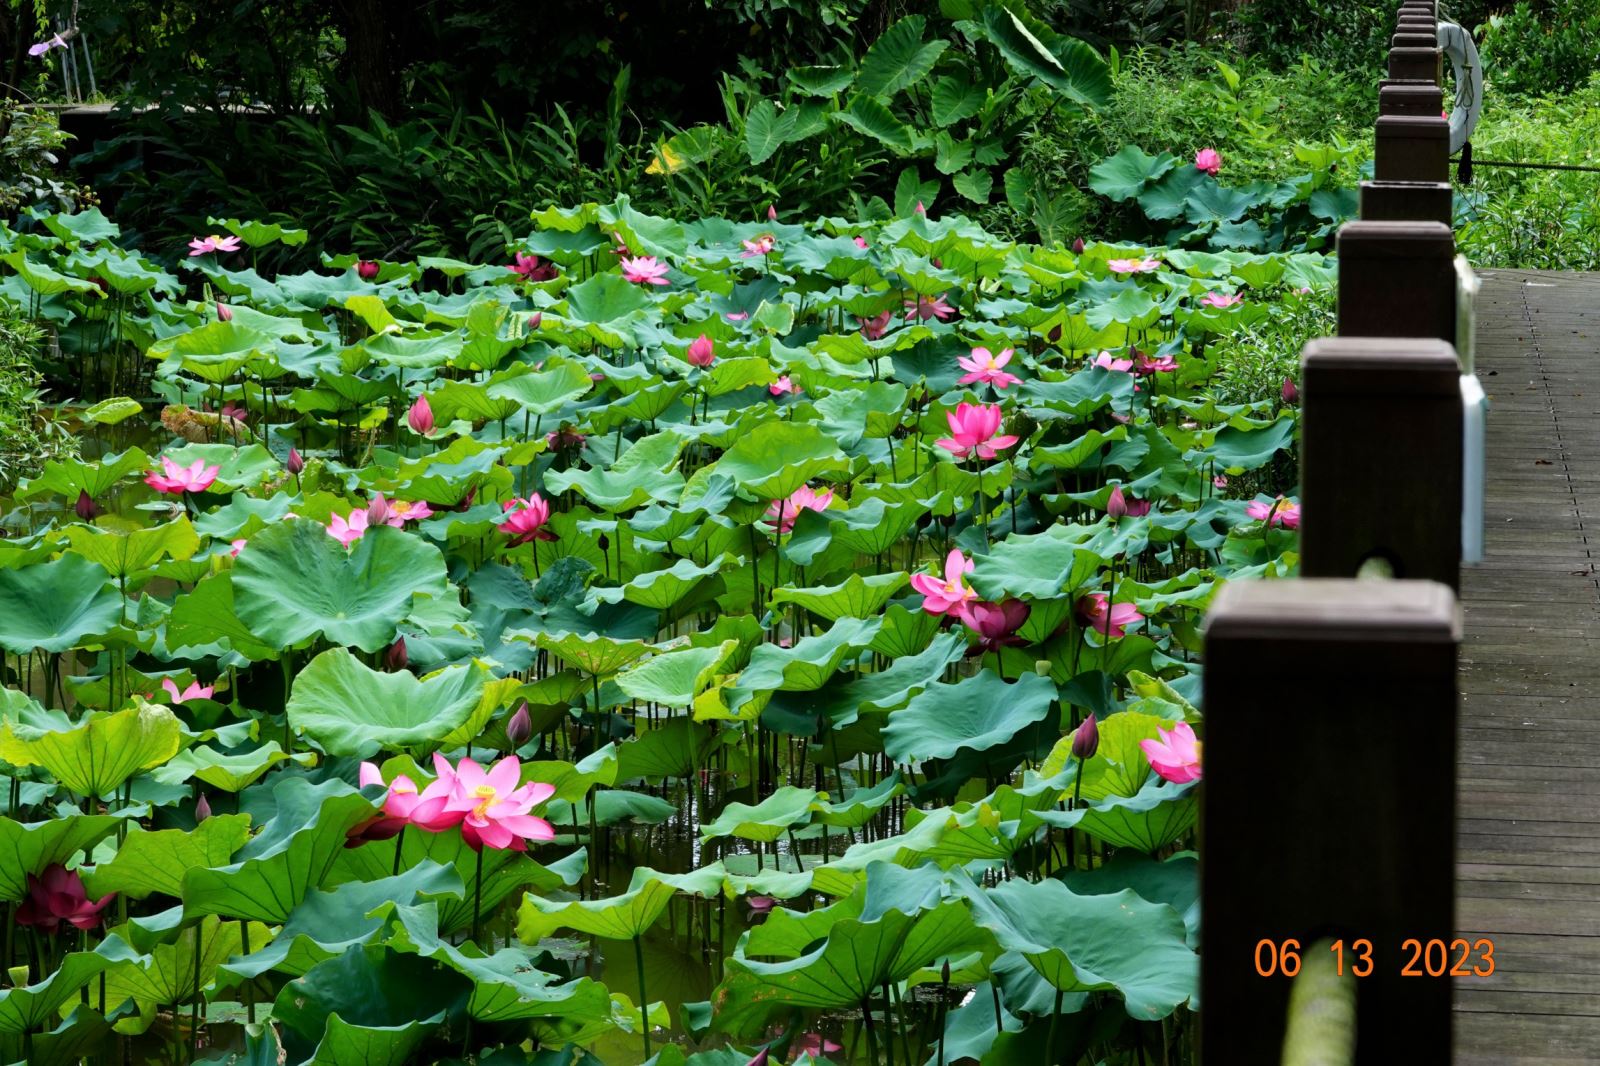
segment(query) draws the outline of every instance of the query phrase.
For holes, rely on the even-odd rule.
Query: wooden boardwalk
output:
[[[1485,271],[1477,324],[1477,372],[1492,401],[1487,438],[1486,560],[1463,568],[1462,591],[1466,627],[1461,659],[1460,821],[1458,827],[1458,924],[1464,936],[1492,938],[1498,967],[1493,977],[1456,980],[1455,1061],[1533,1066],[1600,1062],[1600,274]]]

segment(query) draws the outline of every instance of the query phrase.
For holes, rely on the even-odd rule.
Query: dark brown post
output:
[[[1337,234],[1337,252],[1339,261],[1338,332],[1341,336],[1406,337],[1440,338],[1455,343],[1457,278],[1454,267],[1454,243],[1451,228],[1438,222],[1359,221],[1345,224]]]
[[[1279,1061],[1290,981],[1281,974],[1284,945],[1294,939],[1303,953],[1322,935],[1342,939],[1347,975],[1370,947],[1371,973],[1356,980],[1358,1065],[1443,1066],[1451,1061],[1451,984],[1448,979],[1400,976],[1411,956],[1406,940],[1450,942],[1454,930],[1457,607],[1449,589],[1426,581],[1299,580],[1230,582],[1215,598],[1206,622],[1204,783],[1201,789],[1202,982],[1202,1062],[1270,1065]],[[1291,683],[1293,708],[1263,696],[1263,685]],[[1271,977],[1257,971],[1276,961]]]
[[[1389,54],[1388,74],[1390,79],[1403,82],[1410,81],[1432,83],[1437,83],[1440,52],[1437,47],[1429,48],[1402,48],[1392,49]]]
[[[1398,115],[1381,116],[1375,121],[1375,179],[1387,181],[1447,181],[1449,168],[1449,121],[1436,113],[1432,116]]]
[[[1417,83],[1390,83],[1380,87],[1379,116],[1394,115],[1412,115],[1426,117],[1439,117],[1443,108],[1442,92],[1437,85]]]
[[[1453,223],[1453,189],[1447,182],[1417,182],[1365,181],[1360,183],[1359,217],[1367,221],[1400,221],[1423,220],[1449,225]]]
[[[1436,46],[1437,41],[1435,35],[1413,29],[1408,26],[1403,26],[1391,39],[1391,48],[1424,48]]]
[[[1396,577],[1432,580],[1456,589],[1459,584],[1462,514],[1462,409],[1459,360],[1452,346],[1442,340],[1344,337],[1313,340],[1305,346],[1301,366],[1301,572],[1308,577],[1355,577],[1364,562],[1373,557],[1387,561]]]

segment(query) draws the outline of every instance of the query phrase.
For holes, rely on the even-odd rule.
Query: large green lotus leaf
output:
[[[965,893],[971,907],[971,920],[991,931],[1004,949],[1020,952],[1051,985],[1065,992],[1117,991],[1130,1017],[1146,1021],[1164,1018],[1198,991],[1198,956],[1187,946],[1185,924],[1176,910],[1166,904],[1149,902],[1130,890],[1098,895],[1078,895],[1058,880],[1031,882],[1017,879],[986,890],[968,882]]]
[[[169,649],[175,652],[216,646],[219,650],[230,649],[245,658],[254,661],[276,657],[281,649],[264,642],[254,634],[239,616],[235,608],[235,594],[232,571],[210,575],[198,582],[189,592],[177,594],[167,621],[166,636]]]
[[[601,602],[614,603],[623,600],[656,610],[665,610],[686,599],[691,591],[707,576],[718,573],[739,561],[729,553],[724,553],[704,566],[697,565],[692,558],[680,558],[670,567],[637,575],[620,587],[594,589],[594,597]]]
[[[725,871],[719,862],[684,874],[667,874],[645,867],[635,867],[626,892],[606,899],[560,902],[547,900],[531,893],[526,894],[518,912],[517,936],[525,943],[532,945],[556,930],[563,928],[608,939],[628,940],[641,935],[657,920],[677,892],[708,898],[721,891]]]
[[[1095,755],[1082,763],[1083,783],[1074,790],[1077,795],[1092,801],[1109,796],[1132,797],[1140,792],[1151,773],[1149,762],[1139,745],[1144,740],[1158,738],[1157,729],[1171,726],[1170,720],[1129,709],[1100,718],[1097,726],[1099,739]],[[1072,736],[1068,735],[1059,740],[1039,768],[1040,777],[1049,778],[1072,768],[1076,774],[1076,762],[1071,753]]]
[[[1161,315],[1161,307],[1142,288],[1126,288],[1111,299],[1096,303],[1086,313],[1087,320],[1095,329],[1106,330],[1116,323],[1125,326],[1132,330],[1142,330],[1154,324]],[[1116,373],[1100,367],[1102,373]]]
[[[598,273],[571,287],[565,293],[565,319],[578,325],[598,325],[611,329],[626,328],[628,324],[643,317],[645,310],[651,306],[651,299],[643,290],[642,286],[626,281],[619,273]]]
[[[882,627],[872,642],[870,649],[893,659],[916,655],[930,646],[944,619],[919,608],[909,609],[899,604],[891,604],[884,610]]]
[[[622,671],[615,678],[616,685],[630,697],[670,707],[691,707],[698,696],[710,687],[718,670],[729,660],[738,647],[738,641],[728,640],[718,645],[688,648],[654,656]]]
[[[446,425],[458,419],[463,419],[469,422],[485,422],[502,421],[520,413],[521,408],[517,401],[511,398],[491,396],[486,386],[480,383],[464,381],[450,381],[435,389],[428,395],[430,406],[439,422]]]
[[[822,801],[815,805],[816,821],[831,826],[858,828],[864,825],[892,799],[906,790],[897,770],[871,787],[856,789],[837,802]]]
[[[1075,827],[1113,846],[1152,853],[1178,840],[1192,829],[1198,817],[1198,804],[1191,785],[1176,785],[1153,776],[1134,797],[1111,795],[1071,811],[1041,811],[1037,816],[1050,824],[1065,828]]]
[[[70,952],[49,975],[33,985],[15,985],[0,991],[0,1034],[16,1035],[40,1029],[57,1018],[61,1008],[100,974],[113,967],[137,958],[136,954],[121,937],[111,933],[91,952]],[[107,996],[107,1007],[113,1007],[123,1002]]]
[[[100,565],[114,578],[121,578],[144,571],[164,558],[187,560],[199,549],[199,535],[185,516],[168,523],[126,532],[100,529],[81,525],[70,526],[66,531],[70,551]]]
[[[43,264],[30,261],[24,251],[18,251],[0,257],[0,261],[12,267],[30,289],[45,297],[55,296],[66,292],[91,293],[99,297],[104,296],[97,285],[90,281],[61,273]]]
[[[288,246],[305,245],[309,235],[308,230],[288,227],[275,223],[267,223],[254,220],[243,220],[232,218],[220,219],[208,217],[207,225],[221,226],[253,248],[280,242]]]
[[[445,333],[387,334],[367,338],[360,342],[361,349],[381,365],[389,365],[413,369],[425,369],[443,366],[461,353],[465,340],[460,332]]]
[[[819,795],[815,790],[784,785],[755,805],[734,802],[727,805],[713,822],[700,826],[701,840],[707,840],[727,836],[763,842],[774,841],[795,826],[807,824]]]
[[[471,982],[418,956],[400,954],[380,946],[354,946],[337,958],[326,960],[284,986],[273,1006],[273,1019],[285,1029],[285,1044],[292,1060],[312,1066],[403,1066],[414,1061],[419,1046],[449,1017],[463,1010]]]
[[[889,711],[899,707],[937,681],[949,665],[960,660],[966,652],[966,642],[958,633],[946,632],[938,635],[921,651],[900,655],[883,670],[860,675],[842,686],[832,686],[822,692],[823,708],[838,729],[854,721],[859,713],[869,711]]]
[[[136,699],[136,706],[112,713],[92,712],[71,729],[47,728],[27,723],[8,712],[0,728],[0,758],[15,766],[39,765],[47,770],[64,786],[78,795],[97,797],[109,793],[138,772],[160,765],[177,753],[182,743],[182,726],[169,709]]]
[[[556,826],[566,826],[576,823],[591,824],[601,827],[621,825],[656,825],[664,823],[678,813],[679,806],[659,797],[624,789],[596,790],[588,800],[575,805],[563,800],[552,800],[546,807],[546,818]]]
[[[715,465],[717,471],[732,478],[739,487],[767,500],[786,498],[812,478],[844,470],[849,464],[837,443],[815,426],[804,422],[775,421],[764,423],[738,438]]]
[[[1218,469],[1233,472],[1256,469],[1270,461],[1278,452],[1292,444],[1297,420],[1290,414],[1262,428],[1242,429],[1229,426],[1219,430],[1212,444],[1185,454],[1185,461],[1194,466],[1213,461]]]
[[[217,868],[193,868],[186,873],[182,882],[185,920],[198,915],[215,914],[281,924],[310,890],[319,886],[344,848],[346,835],[355,826],[374,815],[373,804],[342,781],[333,779],[315,785],[303,778],[287,777],[273,787],[276,815],[235,855],[233,864]]]
[[[594,220],[604,229],[616,232],[634,253],[669,258],[681,258],[688,253],[688,237],[684,226],[675,220],[643,213],[633,208],[627,195],[618,195],[612,204],[599,205]]]
[[[676,500],[684,485],[684,478],[677,468],[678,457],[686,442],[679,434],[668,430],[641,439],[620,456],[607,470],[587,468],[548,472],[545,476],[545,485],[553,492],[563,492],[575,488],[585,499],[606,511],[614,513],[643,506],[653,500],[670,503]]]
[[[1026,403],[1026,409],[1035,419],[1044,420],[1067,417],[1078,421],[1107,406],[1118,412],[1126,412],[1132,403],[1134,392],[1133,378],[1129,374],[1091,366],[1073,374],[1064,381],[1026,380],[1018,387]]]
[[[120,1003],[130,999],[142,1007],[166,1005],[191,999],[210,986],[222,964],[241,951],[243,940],[241,922],[207,915],[202,921],[181,930],[173,942],[154,945],[149,953],[137,959],[122,962],[107,971],[105,981],[107,1003]],[[249,931],[252,946],[268,944],[273,934],[266,924],[251,922]]]
[[[769,362],[765,358],[749,357],[734,357],[725,359],[718,359],[703,379],[703,387],[710,396],[716,397],[753,386],[771,384],[776,376]]]
[[[832,622],[844,617],[865,618],[876,616],[886,603],[910,578],[904,571],[886,574],[865,575],[853,573],[840,585],[809,588],[780,587],[773,592],[771,599],[773,604],[793,603]]]
[[[1080,895],[1100,895],[1131,889],[1148,902],[1171,905],[1184,919],[1189,947],[1198,948],[1200,917],[1198,863],[1194,852],[1183,852],[1161,861],[1128,851],[1118,851],[1109,862],[1095,869],[1068,871],[1064,877],[1068,888]]]
[[[37,649],[49,652],[63,652],[89,637],[105,634],[123,618],[124,599],[110,583],[105,568],[79,555],[67,554],[55,560],[0,571],[0,647],[17,654],[27,654]]]
[[[372,882],[391,875],[396,866],[396,848],[400,848],[399,865],[403,870],[430,863],[453,868],[463,885],[471,886],[478,875],[480,854],[465,843],[459,831],[432,833],[409,829],[395,838],[368,842],[356,848],[346,849],[337,858],[325,884],[337,886],[353,882]],[[492,911],[515,891],[526,888],[546,894],[577,884],[587,866],[587,852],[581,848],[547,867],[525,854],[506,849],[482,851],[480,906],[484,912]],[[471,891],[458,900],[446,894],[434,900],[440,930],[450,932],[465,928],[471,923],[473,903]],[[524,783],[531,778],[525,772]]]
[[[365,882],[349,882],[331,890],[314,890],[303,899],[273,940],[254,951],[223,966],[229,974],[250,979],[272,970],[294,976],[300,976],[322,961],[343,955],[349,948],[366,943],[386,927],[387,921],[377,913],[385,903],[409,906],[422,897],[450,896],[460,899],[466,892],[456,869],[426,860],[400,874]]]
[[[367,758],[380,750],[407,751],[419,756],[431,752],[477,710],[488,673],[478,664],[451,667],[421,679],[407,671],[375,672],[343,648],[334,648],[317,656],[296,676],[286,710],[290,725],[330,754]]]
[[[519,364],[494,376],[486,385],[490,399],[514,401],[522,410],[536,416],[553,413],[574,402],[593,388],[593,383],[586,369],[574,360],[552,359],[546,363],[546,369],[538,373],[525,364]]]
[[[1116,201],[1128,200],[1140,194],[1148,184],[1162,177],[1176,165],[1177,159],[1164,151],[1156,156],[1149,156],[1135,145],[1128,144],[1117,153],[1090,168],[1089,187],[1094,191]]]
[[[247,620],[258,639],[277,647],[292,647],[319,635],[334,643],[373,652],[392,644],[398,624],[412,611],[414,594],[445,597],[448,587],[444,561],[439,551],[419,538],[387,526],[369,530],[348,551],[315,521],[300,519],[264,529],[239,556],[233,572],[236,614]]]
[[[750,693],[769,690],[812,691],[823,687],[846,659],[859,654],[870,645],[882,624],[881,618],[841,618],[826,633],[801,639],[788,649],[774,644],[762,644],[754,650],[748,665],[739,677],[739,688]]]
[[[1264,203],[1265,195],[1252,195],[1247,191],[1225,188],[1214,181],[1199,183],[1188,196],[1185,205],[1185,219],[1194,224],[1231,222],[1240,219],[1245,212]]]
[[[985,598],[996,601],[1008,596],[1040,601],[1052,600],[1066,593],[1074,593],[1098,573],[1118,548],[1091,528],[1056,525],[1039,534],[1011,535],[975,560],[975,567],[967,580]]]
[[[165,452],[167,456],[186,467],[199,460],[208,466],[217,466],[219,471],[213,491],[220,491],[222,487],[252,487],[270,478],[283,475],[283,465],[263,445],[254,443],[242,447],[221,443],[209,444],[190,444]]]
[[[74,815],[43,822],[24,823],[0,816],[0,900],[18,901],[26,897],[26,875],[42,873],[51,864],[63,864],[77,852],[91,848],[115,830],[123,819],[108,815]]]
[[[567,633],[561,634],[538,633],[534,639],[536,645],[588,675],[598,677],[607,677],[652,651],[651,645],[638,640],[617,640],[592,633],[586,634]]]
[[[702,765],[705,756],[712,750],[710,727],[689,717],[674,717],[662,724],[641,730],[632,738],[615,746],[617,761],[615,780],[621,782],[643,779],[654,780],[687,776]],[[729,731],[717,735],[724,738],[736,735]]]
[[[97,206],[71,213],[58,213],[45,216],[42,221],[45,227],[62,240],[71,243],[96,243],[117,238],[121,235],[121,228],[105,216]]]
[[[1058,690],[1049,678],[1029,673],[1009,684],[993,671],[985,670],[954,684],[935,683],[910,700],[905,707],[891,713],[882,732],[885,752],[895,763],[910,763],[930,758],[950,758],[961,750],[982,751],[997,746],[1049,717]]]
[[[225,792],[237,793],[258,780],[278,763],[291,760],[305,766],[315,765],[316,757],[314,752],[296,752],[291,756],[273,739],[250,750],[226,754],[204,744],[184,751],[151,773],[152,778],[164,784],[182,784],[192,778]]]
[[[177,898],[181,895],[183,875],[191,868],[224,866],[248,839],[250,819],[246,814],[212,815],[191,830],[176,829],[151,831],[133,824],[114,857],[82,873],[85,889],[92,898],[115,892],[140,900],[156,892]]]
[[[1108,431],[1090,430],[1067,444],[1048,447],[1036,447],[1029,456],[1029,468],[1035,471],[1052,469],[1075,470],[1087,467],[1101,468],[1109,445],[1127,439],[1127,426],[1116,426]]]

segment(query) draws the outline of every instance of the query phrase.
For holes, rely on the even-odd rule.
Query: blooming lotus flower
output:
[[[1160,260],[1152,258],[1139,259],[1131,258],[1110,259],[1107,264],[1112,272],[1120,274],[1128,274],[1152,272],[1159,269],[1161,265]]]
[[[769,393],[774,396],[786,394],[799,395],[803,390],[800,386],[794,383],[788,375],[783,375],[768,386]]]
[[[550,280],[556,277],[558,272],[554,265],[536,255],[528,255],[517,251],[514,263],[508,265],[507,269],[518,274],[526,280],[537,282]]]
[[[539,492],[535,492],[526,498],[514,498],[503,503],[503,520],[496,528],[511,536],[510,546],[516,546],[536,540],[552,541],[558,538],[545,527],[550,517],[549,505]]]
[[[1153,356],[1135,350],[1136,357],[1134,371],[1137,376],[1147,376],[1157,373],[1175,372],[1178,368],[1178,364],[1174,356],[1169,354]]]
[[[1188,724],[1180,721],[1170,731],[1157,727],[1158,739],[1147,739],[1140,741],[1140,747],[1155,772],[1166,781],[1182,784],[1198,780],[1202,776],[1201,763],[1201,744]]]
[[[825,511],[833,500],[832,489],[825,489],[820,492],[815,491],[808,486],[802,485],[784,500],[773,500],[766,511],[764,520],[770,525],[774,525],[780,535],[791,531],[795,521],[802,510]]]
[[[408,424],[415,433],[425,436],[431,433],[435,427],[434,415],[426,396],[422,395],[417,398],[408,410],[407,417]]]
[[[974,347],[969,357],[957,357],[958,366],[969,372],[958,379],[958,384],[970,384],[982,382],[1002,390],[1022,380],[1003,369],[1013,357],[1013,349],[1003,349],[997,356],[983,347]]]
[[[463,758],[457,766],[451,795],[445,806],[446,811],[461,813],[462,838],[473,848],[525,850],[525,839],[552,840],[555,834],[550,822],[527,813],[536,805],[548,800],[555,792],[554,785],[534,781],[520,787],[520,762],[515,755],[507,755],[486,771],[470,758]]]
[[[223,237],[213,234],[202,238],[191,239],[189,243],[189,256],[193,257],[220,252],[233,252],[240,249],[240,239],[236,236]]]
[[[1280,392],[1283,402],[1287,405],[1295,405],[1299,398],[1298,388],[1293,378],[1285,376]]]
[[[853,237],[854,242],[858,248],[864,250],[869,248],[869,244],[864,237],[858,235]]]
[[[740,322],[749,318],[749,312],[732,312],[724,314],[725,319],[730,322]]]
[[[46,40],[33,44],[28,50],[29,57],[38,57],[44,55],[49,51],[56,48],[64,49],[68,47],[67,43],[61,34],[57,33]]]
[[[979,637],[978,649],[996,652],[1003,646],[1018,646],[1027,642],[1017,634],[1031,614],[1031,606],[1023,600],[1009,599],[1000,604],[975,599],[960,606],[957,612],[963,623]]]
[[[433,759],[436,779],[424,788],[410,807],[406,817],[410,824],[431,832],[439,832],[461,823],[467,812],[449,807],[456,789],[457,771],[441,754],[434,752]]]
[[[115,894],[109,894],[92,903],[88,900],[80,875],[54,862],[41,875],[27,874],[27,895],[15,911],[15,920],[19,925],[31,927],[53,936],[64,922],[80,930],[88,930],[100,923],[100,913],[113,899]]]
[[[1011,447],[1019,438],[1012,435],[996,436],[1003,418],[999,405],[975,405],[962,401],[955,410],[945,413],[952,436],[934,442],[959,459],[964,459],[975,452],[980,459],[993,459],[1000,449]]]
[[[380,271],[380,265],[377,261],[357,260],[356,269],[358,275],[362,280],[371,281],[377,278]]]
[[[905,315],[906,320],[919,320],[924,321],[931,318],[943,321],[954,316],[957,310],[948,303],[945,294],[937,297],[918,296],[915,300],[904,301]]]
[[[1251,519],[1267,521],[1269,526],[1281,526],[1286,529],[1297,529],[1300,523],[1300,507],[1297,503],[1286,501],[1282,495],[1278,495],[1273,501],[1253,501],[1247,506],[1246,513]]]
[[[959,549],[951,549],[946,558],[943,577],[920,573],[912,575],[910,582],[913,588],[924,596],[923,609],[929,613],[937,615],[958,614],[964,605],[977,599],[977,593],[965,584],[964,575],[974,570],[975,562],[966,558]]]
[[[702,368],[708,368],[714,363],[715,359],[714,343],[703,332],[687,347],[686,358],[691,365]]]
[[[1197,152],[1194,159],[1194,165],[1196,169],[1214,177],[1219,173],[1222,161],[1219,153],[1214,148],[1205,148]]]
[[[762,257],[770,253],[775,245],[775,238],[770,234],[763,234],[753,241],[747,240],[741,240],[744,250],[740,254],[740,258],[749,258]]]
[[[808,1032],[796,1037],[789,1047],[793,1056],[791,1062],[797,1061],[805,1055],[814,1060],[841,1050],[843,1046],[815,1032]]]
[[[1213,291],[1205,294],[1199,301],[1200,305],[1220,309],[1224,309],[1242,304],[1243,298],[1241,294],[1227,294]]]
[[[1218,490],[1225,490],[1228,486],[1228,478],[1224,475],[1217,475],[1212,478],[1213,487]]]
[[[868,318],[858,318],[860,332],[866,340],[877,340],[884,336],[892,320],[892,310],[885,310],[878,315]]]
[[[748,909],[755,915],[764,916],[771,912],[776,903],[775,897],[759,895],[746,897],[745,902]]]
[[[586,436],[576,431],[569,425],[564,424],[561,428],[546,435],[547,446],[552,450],[559,451],[577,451],[586,447]]]
[[[347,845],[369,840],[382,840],[394,837],[410,822],[412,813],[421,799],[417,786],[409,776],[401,774],[386,786],[386,792],[381,804],[382,815],[359,826],[348,835]],[[361,787],[384,784],[380,769],[373,763],[364,761],[360,764],[359,783]]]
[[[624,278],[630,282],[657,285],[668,285],[666,275],[669,269],[667,265],[658,262],[654,256],[622,258],[620,264]]]
[[[1110,640],[1126,636],[1126,627],[1145,619],[1132,603],[1109,604],[1107,594],[1095,592],[1080,597],[1075,606],[1078,618],[1087,627],[1093,629]]]
[[[165,475],[152,472],[146,475],[145,482],[159,492],[169,494],[204,491],[216,480],[220,469],[217,465],[206,466],[203,459],[197,459],[187,467],[182,466],[167,456],[162,456],[161,461]]]
[[[174,681],[169,677],[162,680],[162,688],[168,693],[175,704],[181,704],[193,699],[211,699],[214,693],[215,687],[202,685],[197,681],[191,682],[184,690],[180,691]]]
[[[388,525],[399,527],[408,521],[421,520],[432,516],[434,512],[428,503],[424,501],[411,501],[392,500],[388,501],[389,511]]]
[[[362,537],[368,528],[369,514],[367,509],[358,508],[352,511],[347,518],[332,514],[326,527],[327,532],[347,548]]]
[[[1116,372],[1131,372],[1134,362],[1130,359],[1116,359],[1107,351],[1101,351],[1088,365]]]
[[[240,538],[230,541],[230,556],[237,557],[247,544],[247,538]]]

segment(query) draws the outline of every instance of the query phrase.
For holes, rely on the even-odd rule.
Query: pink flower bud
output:
[[[769,221],[777,221],[777,213],[775,205],[769,204],[767,211],[767,217]]]
[[[419,396],[408,411],[407,418],[408,424],[415,433],[425,436],[433,431],[435,424],[434,415],[426,396]]]
[[[539,330],[542,323],[542,312],[536,312],[528,318],[527,327],[527,332],[530,334]]]
[[[1074,732],[1071,747],[1072,755],[1082,761],[1093,757],[1097,751],[1099,741],[1096,715],[1091,712]]]
[[[1129,511],[1125,497],[1119,485],[1113,487],[1107,502],[1107,514],[1114,519],[1119,519],[1128,515]]]
[[[356,267],[358,275],[362,280],[370,281],[375,279],[378,275],[380,271],[380,266],[376,261],[358,260]]]
[[[399,672],[406,669],[408,662],[408,655],[406,641],[403,636],[398,636],[396,640],[386,649],[384,657],[384,667],[387,672]]]
[[[374,527],[386,524],[390,516],[391,509],[386,498],[381,493],[372,500],[367,509],[367,522],[369,527]]]
[[[528,703],[523,701],[506,725],[506,734],[512,749],[518,749],[528,742],[532,735],[532,728],[531,717]]]
[[[212,810],[210,805],[204,793],[201,793],[195,805],[195,821],[197,825],[211,816]]]
[[[686,356],[688,362],[696,367],[705,368],[710,367],[715,360],[714,343],[704,334],[700,334],[696,340],[690,343]]]
[[[221,303],[216,304],[216,311],[219,321],[226,322],[233,320],[233,312],[227,304]]]
[[[1292,377],[1285,377],[1281,390],[1281,396],[1284,403],[1288,405],[1292,405],[1296,404],[1299,398],[1298,388]]]
[[[1072,251],[1076,254],[1082,254],[1085,248],[1085,241],[1080,237],[1075,239],[1072,245]]]
[[[289,474],[297,476],[303,471],[305,464],[303,458],[296,448],[291,446],[286,463],[286,468]]]
[[[74,508],[75,512],[82,521],[88,522],[99,516],[102,512],[85,490],[81,490]]]

